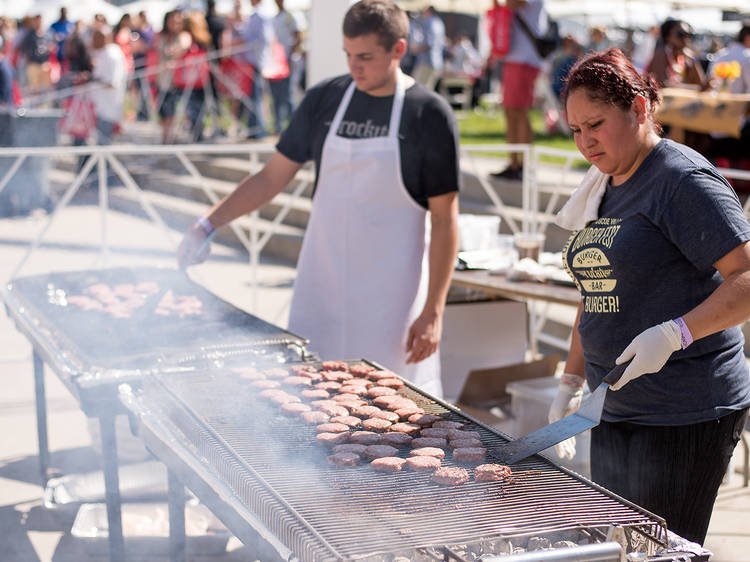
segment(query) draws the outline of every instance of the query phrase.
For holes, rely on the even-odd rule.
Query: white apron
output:
[[[323,146],[318,182],[311,214],[298,263],[289,322],[289,330],[310,338],[309,349],[319,354],[322,360],[368,358],[392,370],[431,394],[442,397],[438,352],[420,363],[406,365],[406,344],[409,327],[424,307],[428,285],[428,269],[425,239],[426,211],[412,199],[402,181],[398,134],[405,92],[404,75],[399,72],[387,137],[348,139],[336,134],[354,92],[354,81],[348,88],[336,112]]]

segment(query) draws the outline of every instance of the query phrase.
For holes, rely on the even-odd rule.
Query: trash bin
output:
[[[0,182],[12,167],[17,157],[2,156],[2,147],[43,147],[56,145],[57,125],[62,113],[58,110],[45,110],[5,109],[0,111]],[[0,216],[24,215],[30,213],[34,208],[50,208],[49,181],[48,174],[50,165],[48,156],[29,156],[25,160],[0,193]]]

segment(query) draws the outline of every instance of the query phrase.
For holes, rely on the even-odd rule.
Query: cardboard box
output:
[[[449,303],[446,307],[443,320],[443,332],[440,348],[442,384],[444,398],[450,402],[456,402],[468,376],[472,371],[523,363],[528,346],[527,311],[525,303],[508,300]]]
[[[511,405],[511,396],[508,392],[508,384],[514,381],[520,381],[542,377],[552,378],[557,368],[560,358],[560,354],[552,354],[533,361],[499,367],[471,370],[455,404],[469,415],[481,421],[508,433],[512,432],[513,424]]]

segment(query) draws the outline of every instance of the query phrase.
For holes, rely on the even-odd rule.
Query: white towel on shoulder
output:
[[[610,176],[602,172],[595,166],[591,166],[585,175],[582,181],[572,194],[561,210],[557,213],[555,221],[557,225],[569,230],[580,230],[589,222],[598,218],[598,208],[607,186]]]

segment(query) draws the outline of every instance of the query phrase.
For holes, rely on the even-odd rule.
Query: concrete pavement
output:
[[[42,505],[42,492],[38,468],[32,362],[30,344],[17,331],[3,311],[0,315],[0,416],[0,518],[0,560],[11,562],[64,562],[105,560],[106,551],[91,551],[85,541],[71,536],[72,517],[45,509]],[[191,276],[221,297],[274,323],[284,324],[294,270],[281,264],[264,263],[257,274],[261,289],[257,310],[250,289],[252,281],[246,255],[232,249],[219,247],[207,263],[192,269]],[[101,261],[99,251],[101,220],[98,208],[90,202],[75,203],[61,212],[47,234],[47,240],[33,255],[19,275],[28,275],[56,271],[91,268]],[[66,474],[95,471],[100,463],[86,420],[73,398],[52,373],[46,375],[49,435],[52,464]],[[107,234],[110,250],[106,263],[110,266],[133,265],[173,265],[174,245],[180,237],[178,232],[165,232],[146,220],[110,211],[107,216]],[[714,562],[750,562],[750,488],[742,487],[740,475],[735,473],[719,493],[706,547],[714,552]],[[47,216],[41,214],[30,217],[0,219],[0,278],[5,281],[23,256],[29,243],[45,224]],[[231,539],[224,554],[208,556],[190,556],[193,561],[216,561],[255,560],[254,550]],[[740,445],[738,449],[738,465],[742,462]],[[137,559],[151,560],[153,555]]]

